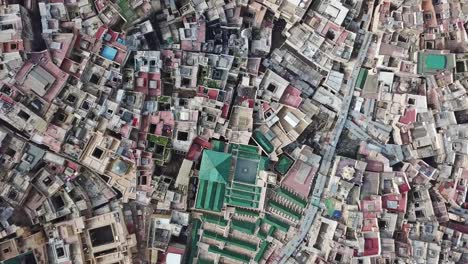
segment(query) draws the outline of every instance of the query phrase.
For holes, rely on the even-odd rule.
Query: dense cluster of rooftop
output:
[[[464,1],[389,0],[238,0],[167,0],[23,1],[5,1],[0,6],[0,263],[104,264],[157,263],[298,263],[468,263],[468,136],[464,130],[468,121],[468,39]]]

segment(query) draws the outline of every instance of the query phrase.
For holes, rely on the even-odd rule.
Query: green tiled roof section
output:
[[[209,150],[204,150],[200,167],[199,178],[202,180],[208,180],[214,182],[218,182],[227,184],[231,169],[231,162],[232,158],[231,154]]]
[[[251,200],[258,201],[260,198],[260,194],[253,193],[240,190],[236,189],[230,189],[228,194],[229,196],[247,200]]]
[[[214,224],[225,227],[228,223],[227,219],[226,221],[222,216],[219,216],[211,214],[206,214],[206,213],[202,215],[201,218],[203,221]]]
[[[246,241],[231,237],[227,238],[220,234],[210,231],[205,230],[202,235],[207,238],[213,239],[218,241],[226,243],[226,244],[242,248],[251,251],[256,251],[257,249],[257,245]]]
[[[205,197],[204,205],[204,209],[209,209],[214,208],[214,200],[213,194],[217,195],[216,194],[217,189],[217,184],[213,182],[209,181],[207,183],[207,187],[206,191],[207,195]]]
[[[212,150],[216,151],[217,152],[224,152],[225,144],[224,142],[217,140],[212,140],[211,145],[212,143]]]
[[[269,206],[274,209],[277,210],[286,215],[289,216],[295,220],[300,220],[301,216],[302,215],[298,213],[275,201],[271,200],[269,202]]]
[[[233,219],[232,221],[231,219],[231,228],[238,231],[248,234],[252,235],[255,233],[256,227],[257,227],[255,223],[251,223],[251,222],[237,220]]]
[[[218,188],[216,190],[214,202],[214,204],[213,208],[214,208],[218,211],[220,211],[223,205],[224,198],[225,192],[225,185],[223,184],[217,184]]]
[[[277,228],[275,227],[277,226],[272,225],[268,231],[268,234],[267,235],[271,237],[271,235],[272,237]]]
[[[432,70],[441,70],[446,68],[446,65],[447,59],[445,55],[435,54],[429,54],[425,56],[425,68]]]
[[[251,160],[258,160],[260,159],[260,155],[258,153],[258,149],[256,146],[244,145],[239,145],[238,150],[238,157],[245,158]]]
[[[267,170],[268,167],[270,162],[269,158],[264,156],[261,156],[259,164],[259,170]]]
[[[278,188],[276,191],[278,195],[284,198],[298,206],[302,208],[305,208],[307,204],[307,202],[289,191],[282,188]]]
[[[268,249],[270,243],[266,241],[263,241],[260,245],[259,250],[255,256],[254,259],[254,261],[259,262],[261,260]]]
[[[232,189],[236,189],[245,191],[253,193],[260,193],[261,191],[261,187],[252,186],[243,184],[242,183],[234,182],[233,183],[231,187]]]
[[[200,180],[198,193],[197,194],[197,199],[195,207],[199,209],[211,210],[212,211],[217,211],[217,212],[221,211],[225,194],[225,185],[221,183],[214,182],[206,180]]]
[[[268,214],[263,218],[263,222],[268,224],[274,226],[280,230],[284,232],[288,232],[290,226],[287,224],[275,218]]]
[[[363,88],[368,74],[368,70],[364,68],[361,68],[358,75],[356,82],[356,87],[363,89],[361,88]]]
[[[285,155],[281,155],[281,156],[278,161],[275,165],[275,169],[281,174],[285,175],[290,168],[293,165],[294,161],[293,159]]]
[[[264,240],[268,237],[272,237],[274,233],[277,229],[275,225],[270,225],[270,227],[267,232],[266,232],[261,229],[259,231],[257,234],[257,235],[260,239]]]
[[[192,264],[193,260],[197,254],[198,247],[197,246],[197,242],[199,241],[200,237],[198,233],[199,228],[200,230],[201,225],[201,221],[198,219],[194,219],[192,222],[191,236],[190,253],[188,261],[188,264]]]
[[[199,183],[199,186],[197,194],[197,198],[195,207],[201,209],[205,208],[203,206],[206,196],[207,181],[203,180],[202,179]]]
[[[258,147],[250,145],[239,145],[239,151],[240,151],[253,154],[258,154]]]
[[[258,206],[258,202],[250,201],[233,197],[226,197],[225,203],[235,206],[237,206],[249,208],[257,208]]]
[[[263,148],[263,150],[269,154],[273,152],[274,151],[274,147],[271,143],[260,131],[256,130],[253,134],[253,137],[258,144]]]
[[[198,262],[198,264],[214,264],[214,261],[210,260],[203,259],[199,259]]]
[[[259,217],[255,223],[256,227],[260,227],[262,222],[260,218]]]
[[[208,249],[209,252],[212,253],[218,254],[222,256],[246,263],[250,262],[250,257],[239,253],[224,249],[223,250],[215,246],[211,245],[210,245]]]
[[[246,152],[239,152],[238,155],[238,157],[247,159],[252,160],[258,160],[260,159],[260,155],[256,154],[256,153],[254,154]]]
[[[267,237],[267,233],[260,229],[258,233],[257,234],[258,237],[262,240],[266,239]]]
[[[237,208],[236,206],[235,210],[235,214],[245,216],[255,217],[259,217],[259,213],[254,211],[249,210],[241,208]]]

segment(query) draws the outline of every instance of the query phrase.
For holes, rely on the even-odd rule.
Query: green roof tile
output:
[[[231,188],[233,189],[237,189],[254,193],[256,192],[259,193],[261,192],[261,188],[259,187],[248,185],[243,184],[235,182],[233,182]]]
[[[257,253],[254,258],[254,261],[259,262],[261,260],[268,249],[270,243],[266,241],[263,241],[260,245],[259,251]]]
[[[251,251],[256,251],[257,249],[257,245],[250,242],[231,237],[225,237],[221,234],[219,234],[215,232],[204,230],[203,235],[204,237],[216,240],[222,242],[226,243],[226,244],[242,248]]]
[[[198,230],[200,229],[201,225],[201,221],[198,219],[194,219],[192,222],[191,237],[190,249],[190,253],[188,261],[188,264],[192,264],[193,260],[197,254],[197,250],[198,250],[197,244],[199,240]]]
[[[256,227],[257,227],[255,223],[251,223],[251,222],[237,220],[233,219],[232,221],[231,219],[231,228],[238,231],[248,234],[252,235],[255,233]]]
[[[198,264],[214,264],[214,261],[210,260],[203,259],[199,259],[198,262]]]
[[[210,223],[225,227],[228,223],[228,221],[226,220],[221,216],[210,214],[206,214],[206,213],[201,216],[201,218],[202,220],[207,222]]]
[[[273,152],[274,151],[274,147],[270,142],[260,131],[256,130],[253,134],[253,137],[258,144],[262,147],[265,152],[269,154]]]
[[[210,245],[208,249],[209,252],[221,255],[221,256],[229,258],[246,263],[250,262],[250,257],[239,253],[224,249],[221,249],[215,246],[211,245]]]
[[[201,209],[215,211],[221,211],[223,204],[226,188],[225,184],[227,183],[230,174],[232,158],[230,154],[208,150],[204,150],[202,160],[200,167],[199,180],[200,178],[199,189],[197,195],[196,208]]]
[[[211,142],[212,146],[212,150],[218,152],[224,152],[225,144],[224,142],[217,140],[212,140]]]
[[[274,226],[280,230],[284,232],[288,232],[288,231],[290,227],[289,225],[271,216],[272,215],[267,214],[263,219],[263,222],[268,224]]]
[[[358,77],[356,83],[356,87],[363,89],[365,82],[367,78],[368,72],[368,70],[364,68],[361,68],[359,72]]]
[[[231,169],[231,164],[232,158],[231,154],[209,150],[204,150],[202,159],[200,167],[199,177],[203,180],[208,180],[213,182],[217,182],[227,184]]]
[[[270,162],[269,158],[264,156],[261,156],[259,164],[259,170],[264,171],[268,169]]]
[[[278,188],[276,191],[277,194],[282,197],[293,203],[298,206],[302,208],[304,208],[307,206],[307,202],[294,194],[283,188]]]
[[[257,217],[259,216],[259,213],[254,211],[249,210],[242,208],[237,208],[236,206],[235,210],[235,214],[244,216]]]
[[[271,200],[269,202],[269,206],[274,209],[279,211],[284,214],[290,217],[295,220],[300,220],[301,216],[302,215],[285,206],[275,201]]]
[[[258,201],[260,197],[260,195],[259,194],[255,194],[250,192],[243,191],[235,189],[231,189],[231,196],[247,200],[253,200]]]
[[[267,233],[262,230],[258,230],[260,231],[257,233],[257,235],[261,240],[263,240],[267,238]]]
[[[199,185],[199,189],[197,193],[197,197],[195,207],[199,209],[209,210],[218,212],[221,211],[223,204],[225,193],[225,185],[221,183],[214,182],[206,180],[200,180]]]
[[[271,236],[269,237],[273,236],[273,235],[276,230],[276,226],[272,225],[268,231],[268,236]]]
[[[237,206],[249,208],[257,208],[258,206],[258,202],[251,201],[237,198],[235,197],[227,197],[227,198],[225,201],[225,202],[234,206]]]
[[[447,60],[445,55],[433,54],[427,54],[425,60],[425,68],[433,70],[441,70],[446,68]]]

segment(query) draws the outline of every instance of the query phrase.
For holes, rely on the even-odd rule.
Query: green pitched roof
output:
[[[231,154],[209,150],[204,150],[200,168],[200,172],[199,174],[200,180],[206,180],[214,182],[222,183],[227,184],[228,180],[230,174],[232,157]]]
[[[215,211],[219,212],[222,208],[226,190],[225,187],[226,185],[224,183],[220,183],[208,180],[200,180],[198,192],[197,193],[196,208],[201,209]]]

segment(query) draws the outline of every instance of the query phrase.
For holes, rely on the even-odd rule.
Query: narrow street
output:
[[[343,103],[342,111],[339,116],[337,123],[333,131],[330,144],[327,146],[320,165],[320,169],[315,181],[315,185],[312,194],[309,206],[306,210],[299,229],[297,236],[290,240],[280,253],[281,259],[277,262],[282,264],[286,262],[289,257],[297,250],[306,237],[310,229],[319,210],[319,202],[327,181],[328,173],[335,153],[335,149],[346,122],[354,90],[354,85],[360,70],[362,64],[366,56],[372,38],[372,34],[366,33],[363,48],[360,50],[358,58],[354,66],[350,80],[348,82],[348,90]]]

